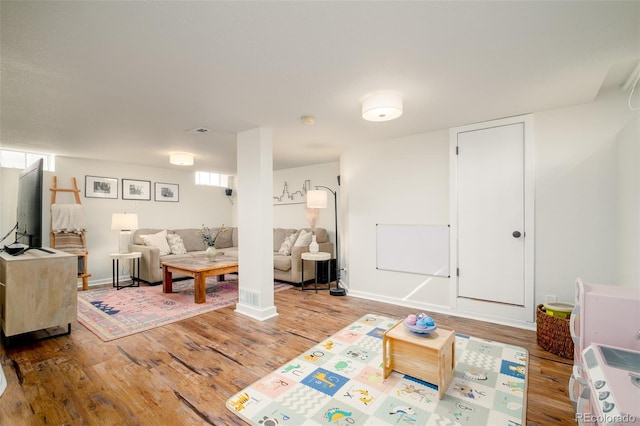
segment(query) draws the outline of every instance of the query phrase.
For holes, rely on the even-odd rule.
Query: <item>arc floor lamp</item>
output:
[[[317,188],[323,188],[330,192],[334,197],[335,232],[335,242],[336,246],[335,253],[336,254],[335,271],[336,287],[329,290],[332,296],[342,296],[346,295],[346,290],[339,285],[340,271],[339,265],[338,236],[337,207],[337,193],[326,186],[313,186],[317,189],[307,191],[307,208],[327,208],[327,192]],[[328,277],[330,283],[331,277]]]

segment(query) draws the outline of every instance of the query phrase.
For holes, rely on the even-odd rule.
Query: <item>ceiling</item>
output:
[[[111,160],[156,167],[169,167],[168,154],[175,150],[195,153],[194,169],[234,174],[236,166],[236,133],[259,127],[273,128],[274,170],[340,160],[340,153],[350,145],[400,137],[487,120],[592,101],[602,89],[615,88],[625,82],[640,57],[640,2],[482,2],[380,2],[240,1],[222,2],[2,1],[0,5],[1,32],[0,141],[3,148],[53,153],[80,158]],[[382,90],[393,90],[404,98],[404,114],[392,122],[366,122],[361,117],[361,101],[366,95]],[[302,115],[315,115],[315,125],[302,124]],[[188,133],[200,126],[211,130],[205,133]]]

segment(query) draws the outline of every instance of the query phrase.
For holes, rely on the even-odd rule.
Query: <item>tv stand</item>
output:
[[[30,250],[19,256],[13,256],[6,252],[0,253],[0,320],[4,336],[8,337],[29,332],[61,326],[70,331],[70,324],[77,318],[77,256],[47,247],[43,250]]]

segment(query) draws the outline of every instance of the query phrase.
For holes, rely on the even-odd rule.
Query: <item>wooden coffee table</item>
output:
[[[194,297],[196,305],[206,301],[206,277],[223,275],[229,273],[238,272],[238,265],[237,260],[221,258],[211,263],[207,258],[196,258],[162,262],[163,272],[163,293],[172,293],[172,287],[173,273],[180,273],[194,278]]]

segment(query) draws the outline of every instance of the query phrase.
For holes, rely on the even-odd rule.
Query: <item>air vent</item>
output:
[[[253,306],[260,306],[260,293],[258,293],[242,289],[240,289],[239,292],[239,302],[242,303]]]
[[[187,133],[192,134],[201,134],[206,133],[210,131],[210,129],[202,127],[200,127],[188,131]]]

